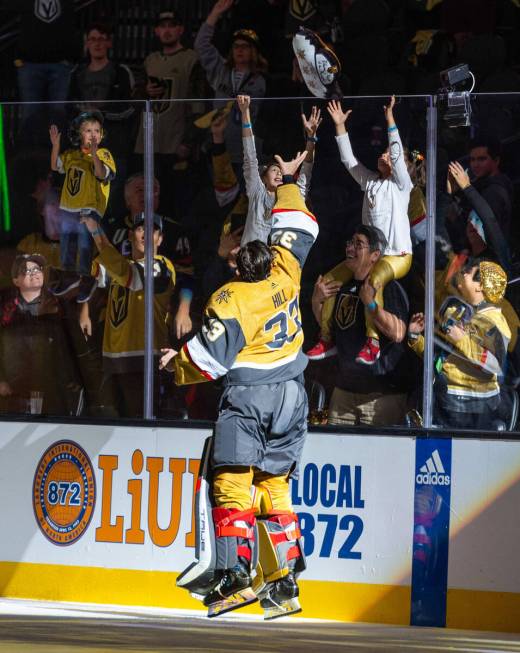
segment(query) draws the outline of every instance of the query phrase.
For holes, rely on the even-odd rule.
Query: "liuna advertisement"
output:
[[[197,604],[185,591],[175,587],[174,577],[195,559],[194,496],[203,443],[212,432],[204,429],[160,429],[93,426],[37,425],[7,423],[0,436],[1,456],[2,516],[6,521],[16,515],[17,527],[2,545],[1,560],[11,564],[4,565],[3,595],[15,591],[45,598],[45,583],[31,583],[30,570],[48,580],[47,595],[66,600],[84,600],[86,584],[91,598],[93,585],[99,583],[99,570],[105,570],[107,581],[99,586],[99,601],[140,603],[139,594],[133,591],[126,596],[110,595],[110,569],[136,573],[136,583],[142,582],[141,572],[153,575],[168,574],[168,591],[154,595],[167,596],[166,604],[197,608]],[[315,582],[312,602],[304,600],[306,613],[324,615],[320,592],[327,593],[323,583],[332,583],[328,590],[338,595],[338,607],[334,617],[367,618],[375,611],[385,620],[385,600],[391,608],[387,620],[407,621],[411,574],[414,443],[412,439],[322,434],[309,434],[298,476],[291,484],[292,501],[299,518],[308,568],[302,577],[302,592],[305,596],[305,583]],[[393,586],[404,590],[405,604],[397,610],[390,597]],[[89,570],[96,573],[96,583],[91,582]]]
[[[520,563],[516,550],[520,532],[520,442],[509,441],[344,434],[309,433],[297,478],[291,481],[292,502],[299,519],[307,566],[299,581],[303,616],[340,620],[520,631]],[[194,499],[203,444],[211,429],[127,427],[14,423],[3,422],[0,431],[0,517],[9,536],[0,539],[0,596],[178,608],[201,609],[202,605],[174,583],[179,573],[195,559],[195,530]]]

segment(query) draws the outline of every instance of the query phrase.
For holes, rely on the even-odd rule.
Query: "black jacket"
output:
[[[511,219],[513,200],[513,186],[511,181],[507,175],[500,173],[493,176],[488,176],[477,179],[472,184],[475,188],[489,205],[500,227],[505,238],[509,240],[510,234]]]
[[[55,0],[51,2],[46,2],[42,0],[4,0],[4,10],[14,10],[21,15],[20,31],[17,49],[17,58],[25,62],[42,63],[53,63],[63,61],[73,62],[79,58],[81,49],[81,38],[76,28],[74,10],[74,3],[70,0]]]

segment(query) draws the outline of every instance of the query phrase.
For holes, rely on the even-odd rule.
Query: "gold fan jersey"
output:
[[[104,165],[106,173],[105,178],[101,181],[96,178],[90,152],[86,153],[80,149],[68,150],[58,156],[58,171],[66,176],[62,189],[60,200],[60,208],[73,212],[78,212],[83,209],[95,211],[100,217],[104,215],[108,201],[110,190],[110,181],[115,177],[116,167],[111,153],[106,148],[100,148],[97,152],[99,158]]]
[[[451,280],[454,278],[456,273],[461,270],[468,257],[465,253],[456,255],[450,252],[448,265],[443,271],[439,270],[435,272],[435,302],[436,312],[438,313],[440,307],[446,298],[451,295],[458,296],[458,292]],[[495,305],[499,307],[508,325],[510,333],[510,338],[507,351],[512,352],[515,348],[518,337],[518,332],[520,328],[520,319],[516,311],[507,299],[504,297]]]
[[[414,245],[424,241],[426,238],[426,222],[427,212],[425,196],[420,186],[415,184],[410,193],[410,198],[408,208],[408,216],[410,223],[412,243]]]
[[[273,210],[271,240],[275,255],[272,270],[267,279],[256,282],[231,281],[213,294],[206,307],[201,331],[186,343],[174,360],[177,384],[195,383],[225,376],[227,385],[254,385],[274,383],[293,379],[303,372],[307,364],[307,358],[301,351],[303,339],[299,301],[301,271],[306,258],[318,234],[318,227],[315,217],[307,211],[299,190],[295,183],[278,187],[276,204]]]
[[[498,377],[503,375],[511,332],[507,322],[499,307],[491,304],[484,304],[481,308],[477,309],[465,327],[466,333],[462,339],[453,343],[445,343],[446,350],[442,355],[442,370],[447,380],[447,394],[463,396],[468,398],[485,399],[499,394],[500,390]],[[411,348],[421,356],[424,351],[424,338],[421,334],[415,341],[408,341]]]
[[[104,367],[107,372],[116,373],[131,371],[142,371],[145,342],[144,260],[136,261],[123,257],[111,244],[102,249],[94,264],[93,272],[100,286],[107,285],[107,274],[110,279],[108,303],[106,313],[103,346]],[[155,256],[153,269],[154,279],[154,354],[159,355],[160,349],[169,345],[167,323],[167,319],[170,301],[175,285],[175,271],[172,263],[164,256]]]

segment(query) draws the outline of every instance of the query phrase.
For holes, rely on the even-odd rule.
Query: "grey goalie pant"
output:
[[[291,472],[294,477],[301,455],[307,430],[308,401],[302,379],[263,385],[233,385],[226,388],[221,399],[218,418],[215,428],[212,466],[252,466],[262,471],[278,476]]]

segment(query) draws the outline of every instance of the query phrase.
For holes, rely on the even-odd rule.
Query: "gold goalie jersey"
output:
[[[277,189],[277,201],[272,213],[271,244],[276,253],[271,272],[267,279],[256,282],[244,282],[239,279],[226,284],[213,294],[206,306],[202,330],[186,343],[174,360],[176,384],[185,384],[211,380],[224,376],[228,385],[256,385],[280,382],[294,378],[303,372],[307,364],[307,358],[301,351],[303,339],[299,301],[301,270],[308,253],[318,234],[318,227],[315,217],[307,211],[299,190],[295,184],[286,184]]]

